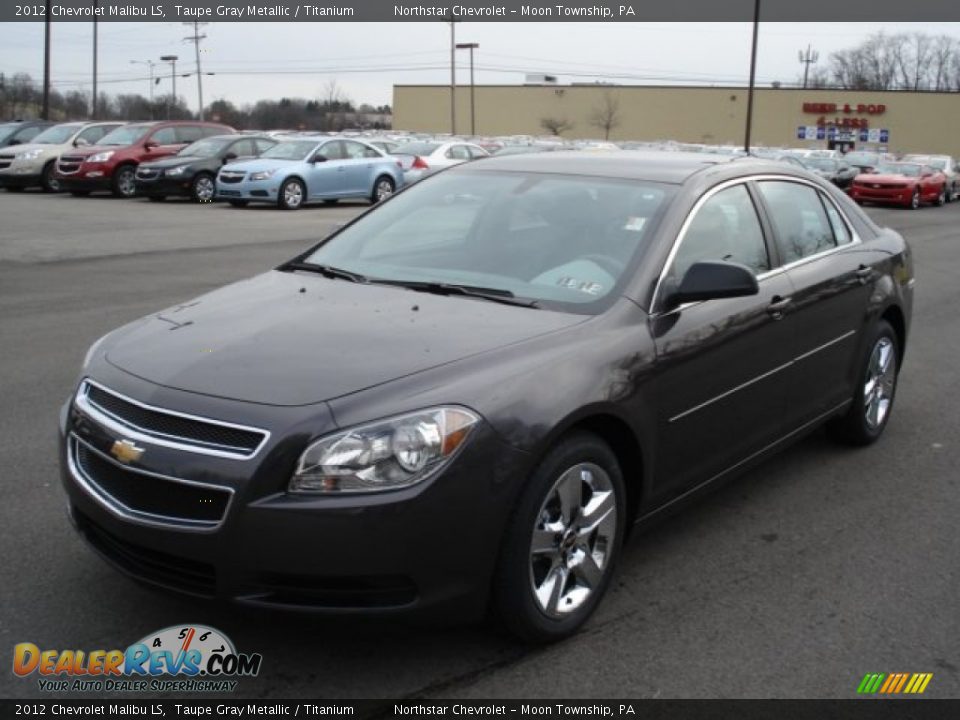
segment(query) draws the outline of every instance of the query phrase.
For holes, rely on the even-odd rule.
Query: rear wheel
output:
[[[850,407],[846,414],[832,421],[827,427],[831,435],[842,442],[854,445],[867,445],[876,441],[882,433],[889,419],[893,406],[899,369],[898,362],[900,351],[897,335],[889,323],[881,319],[868,335],[857,384]]]
[[[214,178],[210,174],[202,173],[196,176],[191,185],[191,196],[193,201],[201,203],[212,202],[216,189]]]
[[[493,590],[493,602],[502,622],[515,634],[528,641],[543,642],[559,640],[574,633],[592,614],[608,587],[622,543],[627,518],[623,477],[616,457],[607,444],[593,434],[579,433],[564,439],[550,451],[538,466],[520,497],[505,534]]]
[[[302,182],[296,178],[291,178],[284,182],[281,187],[277,200],[278,205],[281,209],[290,210],[295,210],[301,207],[305,198],[305,188]]]
[[[135,168],[131,165],[124,165],[115,170],[112,181],[112,191],[115,196],[127,198],[133,197],[136,193],[135,174]]]
[[[390,197],[395,192],[395,184],[391,177],[383,175],[377,178],[370,197],[371,203],[377,203]]]
[[[58,192],[60,189],[60,184],[56,177],[55,166],[55,161],[49,161],[44,167],[41,176],[41,186],[44,192]]]

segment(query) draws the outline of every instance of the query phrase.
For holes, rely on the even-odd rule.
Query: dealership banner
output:
[[[843,0],[759,0],[674,0],[666,2],[648,0],[591,0],[564,2],[551,0],[448,3],[443,0],[339,0],[304,2],[292,0],[265,0],[250,2],[239,0],[134,0],[113,3],[108,0],[36,0],[32,2],[5,0],[0,5],[0,22],[150,22],[190,21],[219,22],[393,22],[397,21],[520,22],[585,22],[732,21],[752,20],[758,6],[760,20],[768,22],[801,21],[960,21],[960,4],[953,0]]]

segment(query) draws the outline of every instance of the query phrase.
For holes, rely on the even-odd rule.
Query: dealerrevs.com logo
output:
[[[262,657],[259,653],[238,653],[229,637],[216,629],[200,625],[183,625],[169,627],[145,637],[124,649],[103,650],[43,649],[28,641],[14,646],[13,673],[26,679],[36,675],[40,691],[51,692],[105,692],[227,692],[235,690],[240,677],[253,677],[259,673]]]

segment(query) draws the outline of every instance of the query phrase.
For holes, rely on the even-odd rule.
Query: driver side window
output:
[[[758,275],[770,269],[770,264],[761,226],[753,203],[746,186],[741,184],[723,190],[710,197],[697,211],[689,225],[676,253],[670,273],[674,281],[679,283],[690,266],[699,261],[712,261],[735,262],[745,265]]]

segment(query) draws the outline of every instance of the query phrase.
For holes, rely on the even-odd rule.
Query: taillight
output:
[[[428,165],[420,156],[416,156],[411,166],[412,169],[419,169],[423,170],[430,169]]]

